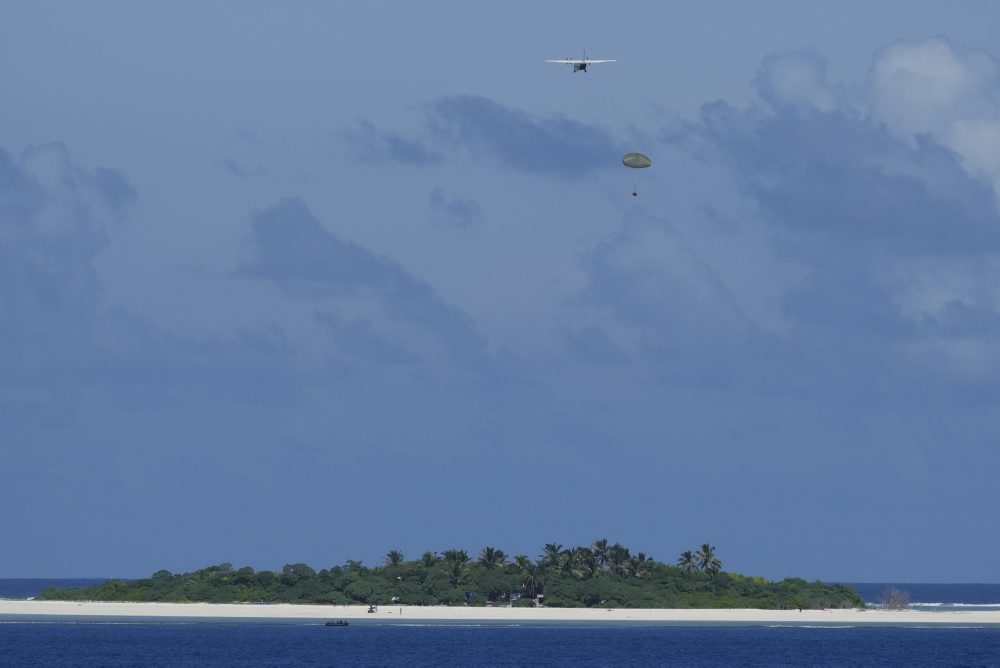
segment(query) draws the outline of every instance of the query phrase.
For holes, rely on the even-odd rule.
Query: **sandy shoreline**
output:
[[[610,609],[449,607],[443,606],[382,606],[374,613],[369,613],[367,606],[296,605],[286,604],[132,603],[0,600],[0,621],[54,621],[65,618],[150,620],[186,620],[302,622],[344,619],[362,622],[397,623],[612,623],[656,623],[686,625],[906,625],[929,626],[945,625],[962,626],[1000,625],[1000,611],[842,610],[678,609]]]

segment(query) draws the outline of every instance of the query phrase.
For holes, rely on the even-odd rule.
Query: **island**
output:
[[[400,550],[389,550],[382,565],[368,567],[356,560],[317,571],[304,563],[286,564],[280,572],[221,564],[182,574],[161,570],[146,579],[127,580],[115,579],[84,588],[44,590],[36,599],[42,601],[87,601],[149,603],[252,603],[351,606],[366,606],[373,614],[381,606],[452,606],[475,607],[628,609],[725,609],[797,610],[864,609],[865,603],[851,586],[792,578],[772,582],[762,577],[725,572],[713,546],[707,543],[697,550],[683,552],[674,564],[663,563],[618,544],[599,539],[589,546],[567,547],[557,544],[546,544],[537,560],[521,554],[510,558],[497,547],[484,547],[475,559],[462,549],[423,553],[419,559],[407,560]]]

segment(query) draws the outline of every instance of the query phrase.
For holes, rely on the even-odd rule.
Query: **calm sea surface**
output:
[[[289,666],[294,665],[394,665],[417,666],[456,665],[571,665],[575,666],[666,665],[696,666],[865,665],[954,665],[971,666],[1000,665],[1000,628],[866,628],[611,626],[388,625],[358,622],[340,629],[311,624],[43,623],[0,622],[0,662],[4,665],[150,665],[154,666],[235,665]]]
[[[287,666],[296,665],[580,665],[587,666],[630,665],[734,666],[820,665],[825,666],[889,665],[1000,666],[1000,628],[827,627],[624,625],[541,624],[507,625],[444,624],[400,625],[359,621],[340,629],[304,622],[275,623],[241,622],[226,623],[23,621],[0,617],[0,665],[152,665],[156,666],[237,665]],[[908,592],[916,606],[975,609],[1000,607],[1000,585],[918,585],[898,583],[891,585]],[[28,598],[48,586],[79,586],[100,580],[0,580],[0,598]],[[866,601],[876,601],[889,584],[869,583],[856,585]]]

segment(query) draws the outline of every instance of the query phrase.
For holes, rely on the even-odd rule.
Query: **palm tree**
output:
[[[607,557],[608,558],[609,543],[607,539],[599,539],[592,544],[592,551],[599,567],[606,569],[608,565]]]
[[[561,558],[560,569],[562,573],[574,577],[580,577],[582,574],[580,569],[582,558],[581,548],[568,548],[561,553]]]
[[[517,572],[521,579],[521,585],[522,593],[530,596],[534,599],[536,586],[536,574],[537,568],[526,555],[519,555],[514,558],[513,564]]]
[[[601,566],[592,548],[582,547],[578,549],[580,553],[579,564],[579,571],[582,577],[586,579],[594,578],[601,574]]]
[[[625,567],[626,563],[631,556],[629,550],[620,544],[616,543],[608,549],[607,558],[609,570],[610,570],[620,575],[624,574]]]
[[[683,573],[692,573],[698,571],[698,564],[694,553],[690,550],[685,550],[680,556],[677,562],[677,565]]]
[[[436,553],[429,551],[425,551],[421,557],[421,561],[424,567],[432,567],[441,560]]]
[[[715,554],[715,547],[708,543],[704,543],[701,547],[696,556],[698,566],[701,570],[710,574],[717,574],[721,569],[722,563]]]
[[[491,547],[484,547],[476,561],[487,570],[492,570],[505,564],[507,560],[505,553],[499,549]]]
[[[443,557],[445,561],[462,563],[463,564],[471,560],[470,558],[465,550],[453,549],[443,551]]]
[[[469,572],[469,567],[465,561],[453,560],[446,560],[446,571],[451,585],[456,587],[463,583],[467,580]]]
[[[544,570],[548,568],[558,568],[562,560],[563,548],[561,544],[550,543],[545,545],[543,549],[543,553],[540,557],[539,562],[539,566]]]
[[[404,563],[404,556],[401,551],[393,549],[388,552],[385,557],[385,565],[388,567],[398,567]]]
[[[648,563],[650,560],[646,558],[644,554],[640,552],[636,555],[628,558],[623,565],[623,576],[627,579],[634,577],[640,578],[648,574],[649,570]]]

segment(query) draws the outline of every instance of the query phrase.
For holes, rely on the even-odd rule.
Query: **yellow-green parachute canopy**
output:
[[[631,152],[622,157],[622,164],[631,168],[647,168],[651,166],[652,162],[650,158],[642,153],[635,152]]]

